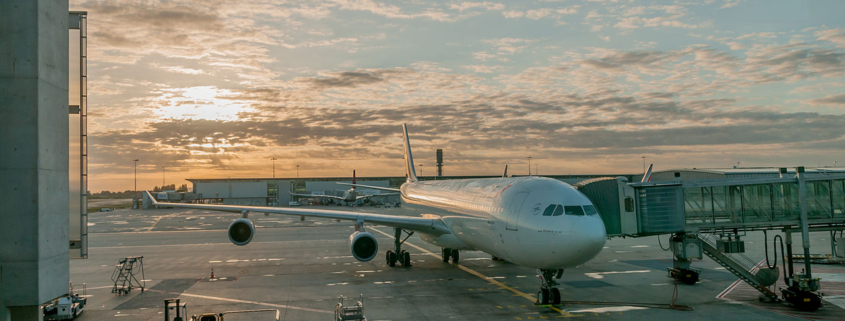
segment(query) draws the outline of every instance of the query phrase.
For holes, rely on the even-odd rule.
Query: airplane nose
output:
[[[575,225],[574,231],[578,231],[579,235],[579,250],[578,261],[582,264],[592,259],[600,253],[604,246],[606,241],[606,232],[604,224],[601,218],[597,216],[593,217],[581,217],[584,219]]]

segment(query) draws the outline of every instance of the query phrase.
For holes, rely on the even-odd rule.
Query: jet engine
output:
[[[237,245],[245,245],[249,243],[253,237],[255,233],[255,226],[249,219],[241,218],[236,220],[231,223],[228,229],[228,235],[231,242]]]
[[[356,232],[351,234],[349,240],[351,251],[355,259],[366,262],[372,260],[376,255],[378,251],[378,246],[375,238],[370,232]]]

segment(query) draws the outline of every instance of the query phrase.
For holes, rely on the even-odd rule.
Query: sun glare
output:
[[[162,102],[158,111],[157,118],[164,119],[174,119],[219,120],[231,121],[237,120],[239,113],[252,110],[248,102],[235,99],[225,98],[220,97],[231,97],[235,95],[231,90],[217,88],[216,86],[201,86],[199,87],[176,88],[163,90],[161,98]]]

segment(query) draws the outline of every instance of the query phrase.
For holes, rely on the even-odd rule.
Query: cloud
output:
[[[845,94],[838,94],[834,95],[829,95],[823,98],[813,99],[809,101],[810,104],[817,105],[829,105],[827,106],[835,105],[845,107]]]
[[[813,32],[817,39],[817,40],[824,41],[828,41],[836,44],[840,47],[845,47],[845,29],[841,28],[837,29],[831,29],[820,31]]]

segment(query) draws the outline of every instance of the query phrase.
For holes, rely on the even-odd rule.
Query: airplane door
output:
[[[506,224],[506,229],[516,231],[518,228],[518,220],[522,206],[529,193],[527,192],[518,192],[513,198],[510,204],[510,208],[508,210]]]

